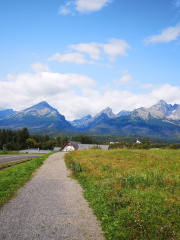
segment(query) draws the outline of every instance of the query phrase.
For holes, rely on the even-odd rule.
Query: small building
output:
[[[79,142],[70,141],[66,143],[65,143],[61,149],[59,150],[62,151],[67,152],[75,150],[78,150],[79,149],[78,144],[82,144]]]
[[[60,151],[61,147],[54,147],[54,150],[52,151],[58,152],[56,151]]]
[[[110,142],[110,144],[118,144],[120,142]]]
[[[105,145],[89,144],[83,144],[79,142],[70,141],[65,144],[64,145],[60,150],[61,151],[67,152],[75,150],[80,150],[89,149],[93,147],[98,147],[104,150],[108,150],[109,149],[109,145]]]

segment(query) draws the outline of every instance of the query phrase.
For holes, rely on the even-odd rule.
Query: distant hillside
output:
[[[24,110],[18,112],[12,113],[13,110],[0,111],[11,115],[9,115],[0,119],[0,128],[13,129],[20,129],[23,127],[27,127],[32,132],[40,132],[41,134],[50,132],[54,132],[55,136],[57,130],[72,132],[74,136],[77,132],[95,134],[99,134],[131,136],[136,136],[158,138],[166,140],[174,140],[179,141],[180,137],[180,105],[177,104],[171,105],[162,100],[149,108],[139,108],[132,111],[122,111],[117,114],[113,113],[111,108],[107,108],[103,110],[98,114],[94,116],[88,115],[83,118],[75,120],[70,122],[66,121],[65,117],[52,107],[46,102],[42,102]]]
[[[38,104],[24,110],[17,112],[6,117],[2,119],[0,119],[0,127],[3,128],[20,129],[18,128],[26,127],[30,129],[33,128],[38,128],[45,129],[43,128],[62,129],[68,129],[66,130],[72,129],[71,124],[66,121],[64,116],[60,114],[57,110],[50,106],[47,102],[44,101],[39,103]]]
[[[109,120],[120,116],[124,116],[129,114],[131,112],[129,111],[122,111],[117,114],[117,115],[113,113],[111,108],[107,107],[109,108],[107,108],[103,110],[99,113],[97,114],[93,117],[91,115],[87,115],[87,116],[78,120],[73,120],[75,121],[70,122],[74,129],[79,130],[87,130],[98,124],[103,123]]]
[[[133,111],[132,111],[131,115],[137,117],[144,119],[148,119],[149,117],[158,118],[167,118],[175,120],[180,120],[180,105],[176,104],[172,105],[171,104],[167,104],[164,100],[160,100],[158,103],[149,108],[142,108],[136,109]]]
[[[145,120],[141,118],[132,116],[133,115],[127,115],[129,116],[125,116],[110,120],[104,123],[99,124],[90,129],[89,131],[93,133],[97,132],[99,133],[112,134],[129,135],[128,136],[132,135],[147,136],[156,138],[160,138],[168,140],[176,138],[180,138],[180,121],[174,120],[169,121],[165,118],[161,119],[162,118],[157,118],[149,117],[149,118]]]
[[[4,118],[16,112],[12,109],[8,109],[0,111],[0,119],[3,118]]]

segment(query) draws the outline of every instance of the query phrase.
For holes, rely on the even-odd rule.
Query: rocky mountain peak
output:
[[[106,113],[109,118],[114,118],[115,116],[115,114],[113,113],[111,108],[107,107],[107,108],[101,111],[100,114],[104,113],[105,115]]]
[[[31,107],[26,109],[26,110],[33,109],[40,110],[46,108],[52,109],[54,108],[50,106],[46,101],[43,101],[39,103],[35,105],[34,105]]]
[[[152,114],[156,114],[160,116],[160,117],[164,117],[169,115],[172,110],[172,106],[171,104],[167,104],[164,100],[160,100],[157,104],[154,105],[150,108],[149,108],[152,113]]]
[[[164,100],[160,100],[159,103],[156,104],[164,105],[168,105]]]

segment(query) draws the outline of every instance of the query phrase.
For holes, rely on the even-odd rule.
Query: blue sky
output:
[[[1,34],[0,47],[0,110],[11,108],[15,110],[21,110],[44,100],[54,107],[69,120],[82,117],[88,114],[96,114],[106,107],[111,107],[115,113],[123,110],[132,110],[139,107],[149,107],[162,99],[172,104],[180,102],[180,0],[135,0],[72,0],[68,1],[62,0],[33,0],[29,1],[15,0],[0,1],[0,30]]]

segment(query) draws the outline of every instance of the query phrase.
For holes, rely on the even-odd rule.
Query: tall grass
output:
[[[85,150],[81,151],[76,151],[66,154],[65,158],[67,166],[72,169],[72,174],[82,185],[85,190],[84,195],[89,202],[95,214],[100,221],[106,238],[115,240],[156,239],[168,240],[173,239],[180,239],[180,151],[150,150],[112,150],[108,151],[96,150]]]
[[[30,180],[34,171],[41,166],[48,156],[52,154],[53,153],[51,153],[40,157],[28,162],[22,163],[18,165],[13,166],[0,171],[0,207],[4,204],[8,202],[17,192],[22,186]]]

